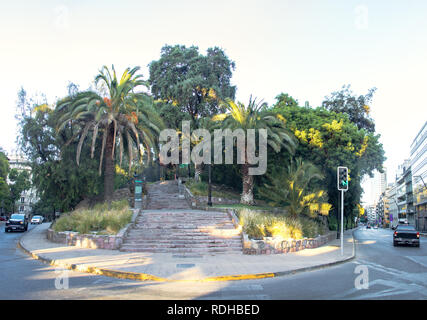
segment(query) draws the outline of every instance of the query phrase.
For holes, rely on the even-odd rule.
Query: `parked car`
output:
[[[367,224],[366,228],[368,229],[372,229],[371,228],[370,224]]]
[[[372,228],[374,229],[378,229],[378,226],[376,225]]]
[[[27,231],[28,229],[28,218],[24,215],[26,214],[12,214],[8,221],[6,222],[5,227],[5,232],[16,231]]]
[[[31,220],[31,224],[39,224],[43,223],[44,218],[42,216],[36,215],[37,216],[33,216]]]
[[[420,246],[420,235],[413,225],[406,225],[400,224],[399,226],[398,224],[393,235],[393,246],[396,246],[400,244],[407,244],[414,245],[418,247]]]
[[[0,221],[7,221],[7,217],[5,216],[0,216]]]

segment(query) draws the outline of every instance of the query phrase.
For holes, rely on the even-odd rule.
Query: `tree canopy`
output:
[[[373,120],[370,116],[371,107],[368,105],[372,102],[373,94],[377,91],[375,87],[368,90],[368,94],[356,96],[351,89],[351,85],[345,85],[338,91],[334,92],[329,96],[326,97],[322,104],[327,110],[339,113],[344,113],[348,115],[350,120],[351,121],[356,124],[359,129],[364,129],[371,133],[375,132],[375,125]]]
[[[217,47],[209,48],[206,55],[199,54],[198,47],[192,46],[188,48],[182,45],[177,45],[173,46],[167,45],[161,49],[161,56],[159,60],[153,61],[149,64],[150,75],[149,82],[154,99],[170,104],[178,108],[182,111],[190,115],[193,120],[199,117],[213,116],[221,111],[218,101],[222,99],[229,98],[234,99],[236,87],[230,84],[230,80],[232,76],[232,72],[235,68],[235,63],[226,56],[223,50]]]
[[[337,181],[336,172],[338,166],[345,166],[349,168],[350,184],[349,190],[346,194],[345,201],[346,213],[351,214],[359,202],[363,191],[360,184],[362,177],[366,174],[371,175],[375,169],[381,171],[383,170],[382,165],[385,160],[383,147],[379,141],[380,135],[361,129],[349,119],[348,114],[332,112],[323,107],[311,108],[288,105],[279,100],[271,109],[282,115],[286,122],[286,127],[293,132],[299,143],[295,155],[311,162],[319,168],[325,176],[324,183],[331,203],[336,213],[338,209],[338,193],[336,185]],[[279,165],[274,162],[268,165]]]

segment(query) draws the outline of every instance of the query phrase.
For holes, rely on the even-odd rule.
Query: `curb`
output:
[[[352,230],[353,246],[353,253],[350,257],[336,261],[324,264],[314,266],[279,272],[261,273],[250,274],[230,275],[211,277],[200,279],[189,279],[177,280],[158,277],[150,274],[119,271],[88,266],[64,263],[37,255],[26,248],[22,244],[22,237],[19,241],[17,247],[33,258],[47,264],[69,270],[105,276],[122,279],[142,281],[173,282],[211,282],[228,281],[249,280],[269,278],[279,277],[304,272],[311,271],[345,263],[353,260],[356,256],[356,243],[354,237],[354,232],[358,229]]]

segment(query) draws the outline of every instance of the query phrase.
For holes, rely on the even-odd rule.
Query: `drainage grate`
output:
[[[177,264],[176,267],[179,268],[190,268],[195,267],[195,264]]]

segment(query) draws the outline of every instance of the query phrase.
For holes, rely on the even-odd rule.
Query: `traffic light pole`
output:
[[[343,236],[344,230],[344,192],[348,190],[348,169],[347,167],[343,167],[339,166],[341,167],[337,167],[337,187],[340,192],[341,190],[341,231],[340,235],[341,243],[341,255],[343,255],[344,243],[344,234]],[[338,227],[337,229],[337,235],[338,233]]]
[[[343,229],[344,217],[344,190],[341,190],[341,238],[341,255],[343,255],[343,237],[344,239],[343,233],[344,227]]]

